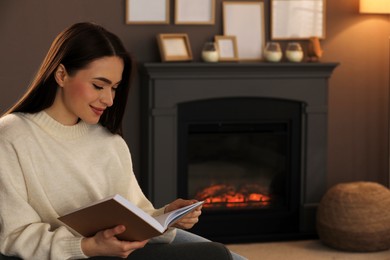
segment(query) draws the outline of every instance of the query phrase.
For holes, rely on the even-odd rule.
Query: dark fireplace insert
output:
[[[299,213],[301,158],[303,102],[270,98],[236,97],[238,98],[221,98],[187,102],[178,104],[177,155],[177,189],[179,197],[190,199],[205,200],[201,221],[191,230],[195,233],[217,241],[228,242],[276,239],[298,233],[299,227]]]

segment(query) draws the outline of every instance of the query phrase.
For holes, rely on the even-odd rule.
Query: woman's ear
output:
[[[60,87],[63,87],[64,85],[65,79],[66,81],[67,74],[66,70],[63,64],[60,64],[55,71],[55,75],[54,76],[57,83]]]

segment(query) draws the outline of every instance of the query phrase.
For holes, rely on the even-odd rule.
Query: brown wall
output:
[[[363,15],[358,13],[358,0],[341,1],[335,0],[327,0],[326,40],[322,41],[324,52],[323,61],[341,62],[330,81],[329,102],[329,132],[328,187],[338,182],[364,180],[378,182],[388,185],[388,127],[390,22],[389,15]],[[128,48],[140,62],[160,60],[155,38],[156,33],[188,33],[195,60],[199,60],[202,44],[217,34],[222,34],[221,0],[217,0],[216,24],[211,26],[148,25],[138,26],[125,25],[125,0],[41,0],[37,1],[21,0],[0,0],[0,112],[4,112],[22,94],[38,67],[55,35],[70,24],[81,21],[93,21],[101,24],[121,37]],[[139,141],[139,88],[137,81],[132,90],[127,116],[125,122],[126,138],[132,151],[136,172],[139,172],[139,150],[141,145]],[[268,20],[269,0],[265,0],[266,8],[266,19]]]

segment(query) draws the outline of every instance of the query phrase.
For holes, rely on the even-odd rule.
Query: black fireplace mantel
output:
[[[328,78],[338,63],[258,63],[252,62],[254,63],[147,63],[141,64],[141,66],[151,79],[177,78],[261,78],[324,78]]]
[[[272,98],[297,101],[304,103],[302,141],[301,187],[300,206],[300,232],[307,234],[315,232],[315,214],[317,206],[326,189],[327,165],[327,117],[328,95],[328,80],[338,63],[260,63],[149,63],[141,64],[141,119],[142,148],[141,187],[157,208],[177,198],[177,108],[180,103],[217,98],[242,97],[253,97]]]

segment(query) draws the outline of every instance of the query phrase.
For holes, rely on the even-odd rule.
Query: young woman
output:
[[[179,229],[171,228],[161,236],[147,241],[131,242],[118,240],[115,236],[125,231],[125,227],[121,225],[99,232],[91,237],[81,237],[73,233],[60,222],[57,218],[66,212],[113,194],[120,194],[150,214],[157,215],[191,204],[192,200],[176,200],[163,208],[155,209],[142,192],[133,173],[131,156],[127,146],[121,135],[122,121],[128,96],[133,66],[132,61],[118,37],[98,25],[90,23],[78,23],[68,28],[57,36],[47,54],[37,74],[26,93],[0,120],[0,250],[2,254],[29,259],[77,259],[98,256],[109,256],[132,259],[146,259],[158,253],[157,257],[164,259],[164,254],[171,254],[183,259],[199,252],[197,242],[207,241],[183,230],[191,228],[197,221],[201,211],[200,207],[176,224]],[[228,259],[232,256],[224,247],[208,241],[199,246],[209,252],[201,257],[206,260],[208,256]],[[184,245],[191,250],[183,250],[184,242],[192,242]]]

